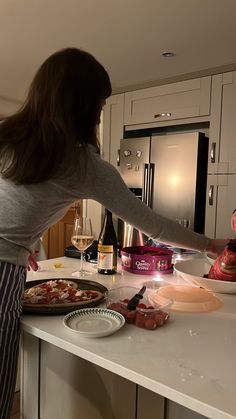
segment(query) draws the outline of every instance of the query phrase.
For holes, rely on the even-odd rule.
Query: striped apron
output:
[[[0,262],[0,419],[9,419],[15,388],[17,370],[20,332],[20,318],[22,311],[22,305],[21,301],[23,293],[26,276],[26,267],[18,266],[5,262]]]

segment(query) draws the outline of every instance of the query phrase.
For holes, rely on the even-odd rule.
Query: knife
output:
[[[139,302],[143,297],[143,295],[146,289],[146,286],[143,286],[138,293],[133,296],[130,300],[127,305],[127,309],[130,310],[135,310],[137,305],[139,304]]]

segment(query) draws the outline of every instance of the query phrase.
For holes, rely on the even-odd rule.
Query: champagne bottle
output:
[[[112,214],[109,210],[105,209],[105,215],[103,224],[98,240],[98,273],[107,275],[116,273],[117,269],[117,254],[118,244],[116,234],[113,223],[112,218]]]

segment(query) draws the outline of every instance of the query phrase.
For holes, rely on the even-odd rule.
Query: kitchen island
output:
[[[220,310],[211,313],[191,314],[171,312],[169,323],[162,328],[151,331],[127,324],[116,333],[107,337],[90,339],[81,337],[64,327],[62,323],[63,316],[24,315],[22,321],[22,340],[21,363],[22,374],[21,391],[21,401],[22,419],[147,419],[236,419],[236,381],[235,358],[236,334],[236,295],[219,295],[224,304]],[[79,269],[79,260],[65,257],[40,262],[41,270],[36,273],[30,272],[27,280],[46,278],[69,278],[74,270]],[[119,270],[116,275],[108,276],[96,274],[96,265],[85,263],[92,271],[90,279],[101,283],[110,289],[125,285],[138,287],[155,277],[146,275],[136,275]],[[179,281],[173,274],[161,277],[170,282]],[[63,266],[57,270],[54,266],[54,262],[61,262]]]

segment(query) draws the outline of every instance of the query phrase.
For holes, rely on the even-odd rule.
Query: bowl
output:
[[[208,278],[204,278],[203,275],[207,275],[210,269],[210,264],[205,259],[195,259],[179,262],[174,265],[174,270],[176,274],[181,276],[186,282],[200,286],[208,290],[210,290],[216,293],[231,294],[236,294],[236,282],[232,282],[213,279]]]
[[[151,246],[135,246],[133,247],[125,247],[121,250],[121,254],[122,268],[127,271],[132,273],[146,275],[154,275],[158,273],[164,274],[168,274],[173,272],[172,259],[173,252],[168,249]]]
[[[171,301],[167,301],[163,304],[156,304],[155,307],[149,303],[148,295],[144,296],[135,310],[128,310],[127,306],[129,301],[139,290],[139,288],[129,287],[121,287],[108,291],[106,297],[106,304],[105,302],[107,308],[118,312],[124,316],[127,323],[133,324],[139,327],[144,328],[149,330],[153,330],[164,325],[168,321],[169,317],[168,310],[171,304]]]
[[[170,286],[165,286],[149,294],[149,301],[155,308],[155,304],[164,304],[171,299],[172,303],[170,308],[172,312],[173,311],[185,312],[194,313],[202,313],[214,311],[218,309],[222,306],[222,302],[219,298],[215,296],[213,292],[202,288],[190,285],[168,285]]]

